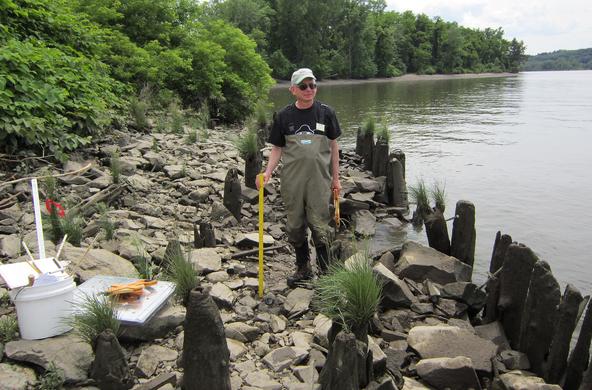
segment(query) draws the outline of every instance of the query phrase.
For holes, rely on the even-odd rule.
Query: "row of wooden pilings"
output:
[[[512,349],[525,353],[529,359],[532,371],[549,383],[561,385],[566,390],[592,390],[592,365],[590,361],[590,348],[592,337],[592,310],[589,296],[584,297],[573,285],[567,284],[563,293],[547,262],[540,260],[532,250],[526,246],[512,241],[510,236],[498,232],[495,239],[486,288],[487,301],[480,318],[482,324],[500,321]],[[444,210],[432,209],[424,220],[429,246],[443,253],[450,255],[473,267],[476,235],[475,226],[475,207],[470,201],[457,201],[454,217],[452,239],[448,238],[446,221],[443,215]],[[358,128],[356,147],[356,153],[363,158],[364,169],[373,171],[374,176],[384,175],[387,179],[387,192],[390,206],[407,206],[405,176],[405,154],[399,150],[389,153],[388,141],[380,138],[375,144],[373,133],[365,133]],[[574,348],[570,351],[571,340],[577,325],[585,310],[585,314]],[[406,199],[398,203],[401,198]]]

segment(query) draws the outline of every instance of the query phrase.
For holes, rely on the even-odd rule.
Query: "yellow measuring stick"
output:
[[[264,175],[260,174],[257,179],[260,183],[259,190],[259,265],[258,282],[259,280],[258,288],[258,292],[259,298],[263,298],[264,282],[263,255],[263,236],[264,214]]]

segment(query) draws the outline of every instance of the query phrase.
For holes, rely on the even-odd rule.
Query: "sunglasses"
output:
[[[317,86],[316,83],[301,83],[297,85],[299,89],[303,91],[309,88],[312,90],[316,89]]]

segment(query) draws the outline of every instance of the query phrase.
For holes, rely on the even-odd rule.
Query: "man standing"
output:
[[[288,279],[288,285],[293,288],[297,282],[310,279],[313,275],[310,263],[310,257],[306,229],[310,227],[317,255],[317,264],[322,272],[328,267],[328,249],[326,245],[331,239],[332,230],[329,224],[331,220],[329,205],[332,189],[340,191],[339,170],[339,147],[336,140],[342,134],[333,108],[315,100],[317,89],[316,79],[311,70],[307,68],[300,68],[293,73],[289,90],[297,100],[275,114],[269,140],[273,146],[264,175],[264,183],[267,184],[282,156],[284,160],[281,175],[281,194],[287,211],[287,223],[286,230],[289,242],[295,247],[297,272]]]

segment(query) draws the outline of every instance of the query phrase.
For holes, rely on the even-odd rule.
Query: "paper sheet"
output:
[[[28,263],[24,261],[23,262],[1,265],[0,268],[0,275],[10,289],[26,286],[29,284],[28,276],[33,275],[36,279],[40,274]],[[53,258],[42,259],[33,261],[36,267],[43,273],[53,272],[57,271],[61,268],[54,262]]]

